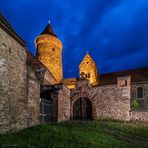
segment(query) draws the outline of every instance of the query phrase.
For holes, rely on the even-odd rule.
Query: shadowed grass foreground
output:
[[[91,122],[68,122],[57,124],[53,124],[41,125],[22,130],[16,133],[0,135],[0,141],[1,147],[10,147],[29,148],[55,148],[89,148],[93,147],[100,148],[107,148],[114,147],[112,148],[129,147],[134,147],[132,148],[139,147],[148,147],[148,125],[144,124],[134,123],[124,123],[109,121],[93,121]]]

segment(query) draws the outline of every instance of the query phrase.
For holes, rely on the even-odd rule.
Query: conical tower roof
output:
[[[41,34],[46,34],[51,35],[57,37],[50,23],[50,21],[47,26],[45,28]]]

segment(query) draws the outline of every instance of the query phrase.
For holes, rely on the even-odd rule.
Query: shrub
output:
[[[133,100],[131,104],[131,107],[134,109],[139,109],[140,105],[137,100]]]

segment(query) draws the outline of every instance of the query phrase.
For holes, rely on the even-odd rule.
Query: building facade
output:
[[[37,51],[36,57],[31,54],[25,46],[26,44],[15,31],[6,19],[0,14],[0,89],[0,131],[3,132],[12,131],[43,123],[73,120],[108,119],[106,118],[124,121],[137,121],[148,122],[148,67],[105,74],[99,74],[97,66],[92,57],[87,53],[79,66],[80,78],[63,78],[62,59],[62,44],[54,32],[50,24],[48,24],[41,34],[35,40],[35,44]]]

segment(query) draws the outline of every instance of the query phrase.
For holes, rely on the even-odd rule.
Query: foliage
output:
[[[140,105],[137,100],[133,100],[131,104],[131,107],[134,109],[139,109]]]

